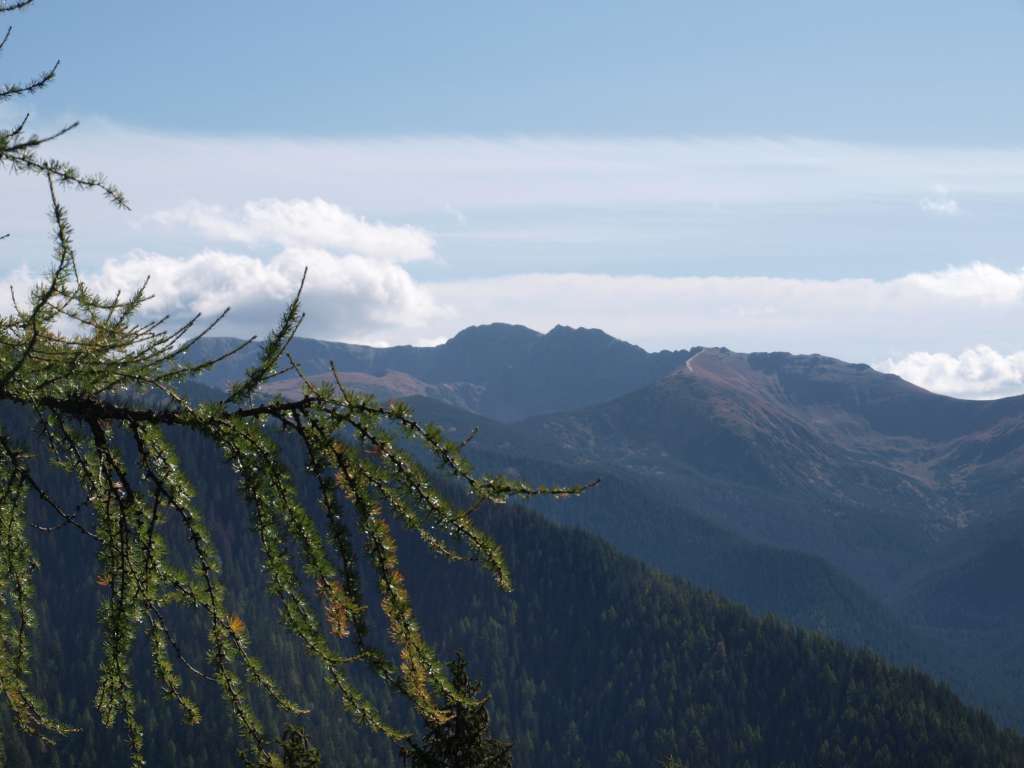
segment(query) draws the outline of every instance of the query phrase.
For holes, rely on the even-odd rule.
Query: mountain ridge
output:
[[[512,421],[539,413],[555,412],[580,402],[597,403],[654,381],[677,367],[691,354],[687,350],[651,353],[595,329],[575,329],[558,325],[545,334],[517,325],[495,324],[469,327],[437,347],[404,346],[381,348],[297,338],[290,344],[290,352],[308,375],[322,377],[330,374],[332,361],[346,384],[365,386],[377,394],[401,396],[401,389],[389,389],[388,374],[401,373],[415,379],[404,384],[500,421]],[[199,378],[200,382],[219,388],[242,377],[256,355],[256,345],[252,345]],[[187,352],[190,361],[219,356],[240,342],[231,339],[203,339]],[[301,380],[281,378],[271,391],[278,394],[300,390]],[[533,374],[543,367],[546,373],[542,379]],[[374,382],[360,378],[370,375]]]

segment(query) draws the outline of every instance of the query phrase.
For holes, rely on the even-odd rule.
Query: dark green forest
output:
[[[450,564],[400,539],[411,593],[428,637],[446,659],[463,650],[471,673],[489,693],[493,735],[511,741],[516,766],[653,766],[673,754],[688,766],[1012,766],[1024,764],[1024,741],[919,672],[897,669],[870,652],[856,651],[773,618],[755,619],[747,610],[624,557],[588,534],[552,525],[530,511],[510,507],[485,510],[480,524],[502,545],[513,576],[514,592],[505,594],[472,563]],[[105,587],[97,583],[93,555],[78,538],[43,536],[38,543],[42,564],[53,577],[40,583],[39,685],[53,705],[54,714],[82,727],[82,732],[63,738],[55,749],[44,749],[3,722],[7,766],[108,766],[128,763],[123,734],[100,727],[90,709],[99,647],[93,619]],[[398,747],[356,726],[321,682],[317,671],[277,625],[274,607],[267,603],[247,513],[229,471],[213,446],[195,438],[178,436],[179,449],[211,514],[211,533],[223,547],[225,579],[240,594],[239,610],[274,676],[312,713],[297,719],[320,749],[326,766],[399,766]],[[239,745],[214,685],[193,678],[186,683],[205,712],[202,724],[190,728],[150,685],[140,717],[146,729],[148,766],[232,765]],[[373,695],[386,714],[409,727],[419,727],[407,705],[379,685]],[[254,693],[256,711],[281,725],[281,717]],[[190,648],[187,617],[179,617],[179,635],[186,652]],[[4,420],[9,429],[18,426],[18,415],[7,410]],[[51,472],[51,485],[71,489]]]

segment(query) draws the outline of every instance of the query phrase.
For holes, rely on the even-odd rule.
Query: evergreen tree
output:
[[[489,716],[485,700],[479,700],[480,684],[470,679],[464,657],[460,652],[449,664],[452,683],[456,694],[449,701],[450,711],[447,717],[437,720],[430,724],[428,732],[422,744],[413,743],[402,751],[411,768],[511,768],[511,744],[492,738],[489,732]]]
[[[284,768],[320,768],[320,751],[313,747],[308,737],[301,728],[289,724],[285,729],[281,738],[281,757]]]
[[[312,384],[286,352],[302,321],[301,288],[261,347],[256,364],[221,399],[197,403],[188,398],[187,382],[254,341],[253,337],[223,357],[190,364],[183,358],[194,343],[215,328],[223,314],[200,329],[198,315],[179,327],[146,318],[146,285],[129,295],[100,296],[79,278],[68,215],[56,196],[59,185],[101,190],[117,206],[128,207],[123,193],[99,175],[84,175],[68,163],[39,156],[40,148],[74,128],[74,123],[46,137],[27,132],[27,119],[0,133],[0,164],[12,171],[40,175],[49,182],[54,248],[52,266],[42,282],[0,322],[0,400],[26,413],[45,440],[45,455],[30,455],[11,434],[0,431],[0,688],[19,727],[47,739],[70,730],[50,717],[28,684],[32,676],[33,579],[40,576],[27,533],[76,534],[96,556],[96,588],[105,595],[99,617],[104,643],[95,703],[104,725],[125,727],[134,765],[142,765],[142,727],[131,660],[137,643],[147,643],[154,675],[191,723],[202,716],[181,677],[190,673],[216,682],[248,746],[246,761],[277,766],[303,746],[289,734],[282,757],[250,703],[250,686],[263,691],[284,711],[300,715],[304,708],[288,699],[252,652],[242,611],[220,577],[220,558],[205,523],[218,510],[202,508],[168,436],[172,431],[191,433],[216,445],[233,470],[238,493],[246,499],[265,568],[267,592],[278,602],[282,623],[296,637],[357,721],[397,739],[406,737],[386,721],[354,682],[349,669],[361,662],[408,700],[432,727],[445,722],[449,705],[472,706],[464,691],[453,684],[421,632],[408,597],[392,529],[397,524],[410,530],[445,559],[478,559],[506,590],[511,580],[500,550],[473,522],[474,513],[487,503],[503,503],[513,496],[578,493],[582,488],[535,489],[521,482],[475,474],[459,450],[438,428],[419,423],[403,403],[384,404],[344,389],[336,374],[332,384]],[[200,617],[206,629],[206,664],[186,657],[175,637],[172,617],[185,609]],[[77,485],[83,502],[71,507],[38,480],[42,462],[52,463]],[[428,456],[462,487],[463,504],[452,503],[434,486],[414,456]],[[305,380],[303,395],[292,401],[260,395],[263,384],[287,371]],[[56,63],[36,78],[0,88],[0,103],[45,89],[57,73]],[[365,615],[375,603],[388,629],[387,643],[372,638]],[[33,1],[0,2],[0,15],[24,9]],[[300,503],[303,486],[317,488],[318,506]],[[44,507],[52,519],[43,522],[28,515],[33,508]],[[300,467],[286,461],[286,449],[302,452]],[[360,575],[374,575],[369,590]]]

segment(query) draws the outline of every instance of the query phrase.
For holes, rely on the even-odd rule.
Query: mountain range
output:
[[[436,348],[378,348],[296,339],[291,354],[314,381],[329,376],[332,360],[346,386],[412,402],[419,414],[460,435],[479,428],[468,454],[479,466],[549,482],[602,477],[602,484],[582,499],[538,508],[553,520],[592,531],[629,555],[737,600],[758,613],[771,613],[937,675],[1006,724],[1024,726],[1024,643],[1017,641],[1024,621],[1016,591],[1024,578],[1024,515],[1024,396],[973,402],[934,394],[889,374],[819,355],[743,354],[716,347],[651,353],[596,330],[559,326],[544,334],[520,326],[492,325],[467,329]],[[227,367],[206,375],[205,384],[222,388],[243,372],[254,352],[246,350]],[[267,395],[298,393],[302,381],[283,375]],[[196,356],[217,355],[233,341],[211,340],[193,350]]]

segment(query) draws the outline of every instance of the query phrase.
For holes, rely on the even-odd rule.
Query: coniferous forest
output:
[[[1024,752],[1024,741],[919,672],[896,668],[869,651],[853,651],[826,637],[794,628],[774,618],[756,619],[745,609],[625,558],[588,534],[555,526],[525,509],[487,509],[480,521],[502,547],[515,583],[508,595],[470,563],[450,564],[400,538],[412,600],[442,659],[464,653],[471,677],[485,681],[493,737],[512,742],[513,765],[655,765],[672,756],[691,766],[1018,765]],[[246,524],[245,503],[224,479],[229,469],[212,445],[193,439],[178,447],[188,469],[196,473],[201,500],[222,512],[210,533],[223,546],[225,579],[242,595],[243,618],[272,675],[312,713],[295,719],[331,765],[400,765],[399,749],[352,723],[297,644],[283,633],[259,584],[258,549]],[[57,546],[58,538],[39,541],[42,566],[61,576],[40,586],[40,646],[49,662],[36,673],[39,687],[48,693],[54,716],[84,726],[84,732],[63,737],[56,748],[43,749],[5,722],[7,765],[113,765],[126,759],[124,733],[103,728],[89,713],[101,640],[93,621],[103,590],[96,585],[92,557],[76,546]],[[213,684],[190,680],[188,688],[205,714],[199,726],[189,726],[150,682],[139,714],[146,729],[145,753],[147,765],[230,765],[240,746]],[[378,687],[376,697],[383,712],[412,728],[423,728],[402,700]],[[268,702],[260,712],[280,720]],[[142,677],[148,659],[135,659]]]

